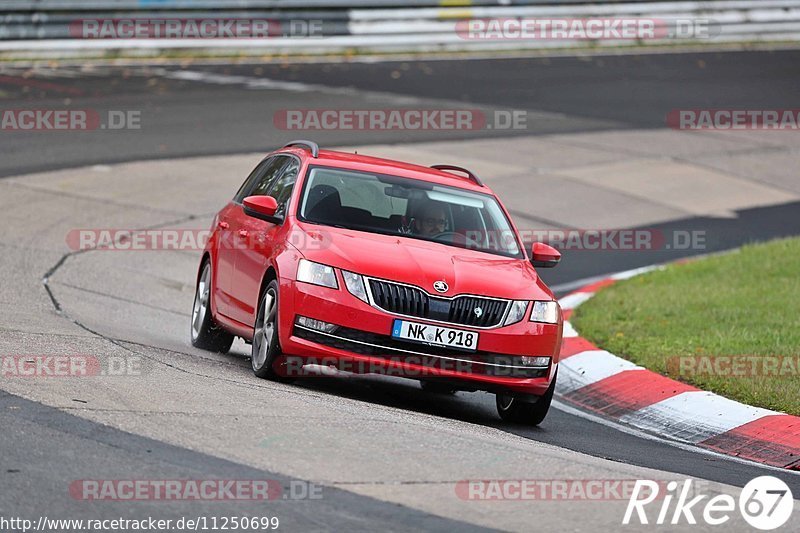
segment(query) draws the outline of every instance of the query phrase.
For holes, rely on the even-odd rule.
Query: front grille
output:
[[[420,289],[402,285],[375,280],[370,280],[370,285],[375,303],[384,310],[395,313],[423,318],[427,318],[430,313],[430,297]]]
[[[391,313],[462,325],[485,328],[500,325],[509,303],[507,300],[500,300],[470,296],[458,296],[452,299],[439,298],[429,295],[418,288],[374,279],[370,279],[369,284],[375,304],[382,309]]]
[[[487,327],[499,325],[505,313],[508,302],[499,300],[492,300],[468,296],[460,296],[451,301],[448,322],[480,327]],[[481,309],[480,317],[475,313],[475,309]]]
[[[295,325],[293,332],[294,336],[327,346],[357,354],[401,362],[405,361],[434,368],[457,370],[476,374],[522,378],[533,378],[547,375],[548,368],[520,368],[519,356],[492,353],[481,351],[470,353],[455,352],[451,349],[407,342],[387,336],[339,326],[333,334],[326,334]],[[431,356],[430,360],[423,359],[417,354]],[[407,353],[412,350],[415,354]]]

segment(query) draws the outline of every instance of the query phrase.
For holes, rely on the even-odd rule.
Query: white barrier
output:
[[[356,52],[409,52],[616,47],[636,45],[693,44],[725,44],[735,42],[800,41],[800,0],[731,0],[660,2],[590,3],[579,1],[546,2],[531,0],[502,5],[476,5],[460,7],[414,7],[333,9],[344,4],[369,6],[392,5],[393,1],[332,2],[301,0],[281,2],[285,8],[311,7],[328,7],[327,11],[291,11],[253,12],[251,8],[264,8],[277,5],[269,0],[242,2],[241,12],[229,7],[212,12],[180,11],[177,6],[204,6],[203,1],[163,3],[169,11],[139,11],[113,15],[114,18],[143,16],[145,12],[151,17],[178,17],[199,19],[203,17],[273,17],[281,21],[293,17],[321,18],[324,30],[320,36],[294,37],[215,39],[115,39],[45,38],[54,35],[64,36],[69,22],[85,17],[100,18],[102,14],[60,11],[57,24],[44,13],[39,21],[41,39],[1,39],[10,26],[0,28],[0,57],[78,56],[118,54],[133,55],[153,55],[166,51],[203,49],[209,54],[273,54],[278,55]],[[552,20],[567,19],[619,18],[655,20],[662,31],[654,38],[641,39],[587,38],[572,39],[552,37],[472,39],[463,30],[465,20],[478,19]],[[707,31],[686,35],[668,31],[676,25],[687,22],[705,25]],[[20,13],[2,15],[14,6],[13,0],[0,7],[0,20],[9,20]],[[93,0],[76,0],[62,3],[87,7]],[[430,0],[403,4],[431,6]],[[108,1],[94,0],[94,5],[107,8]],[[40,8],[54,3],[41,1],[35,4]],[[472,4],[497,4],[489,1]]]

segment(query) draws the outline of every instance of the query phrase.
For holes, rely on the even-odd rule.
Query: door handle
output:
[[[224,221],[219,221],[218,224],[219,228],[224,229],[228,229],[229,227],[229,223]]]
[[[249,232],[247,230],[241,229],[238,232],[239,237],[244,238],[248,237],[249,236]]]

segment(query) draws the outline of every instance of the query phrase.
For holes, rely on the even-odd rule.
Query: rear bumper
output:
[[[513,325],[491,329],[477,329],[452,324],[447,327],[477,332],[479,336],[477,351],[472,353],[393,339],[390,335],[393,322],[397,316],[372,307],[353,296],[343,288],[337,290],[298,282],[290,279],[281,279],[279,333],[282,350],[286,355],[283,366],[287,373],[302,376],[310,375],[301,368],[306,364],[334,367],[347,372],[385,374],[420,380],[442,380],[459,389],[537,395],[543,395],[550,384],[557,367],[561,340],[561,325],[534,323],[525,320]],[[338,325],[337,331],[325,333],[295,324],[298,315]],[[525,367],[521,362],[522,355],[551,356],[551,364],[545,368]],[[432,323],[423,319],[412,319],[421,323]]]

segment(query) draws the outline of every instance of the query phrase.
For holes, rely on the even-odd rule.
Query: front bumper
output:
[[[476,332],[480,335],[476,352],[462,352],[447,348],[408,342],[392,338],[390,334],[393,322],[397,316],[375,308],[356,298],[340,285],[339,290],[302,283],[289,279],[281,279],[279,330],[281,347],[288,360],[287,369],[297,371],[301,362],[331,366],[355,373],[382,373],[416,379],[433,379],[446,381],[458,389],[541,395],[547,390],[557,367],[561,338],[561,325],[528,322],[527,318],[515,324],[492,329],[479,329],[453,324],[447,327]],[[297,316],[304,316],[339,326],[336,331],[325,333],[295,323]],[[546,367],[526,367],[520,362],[523,355],[550,356],[551,364]],[[411,319],[420,323],[432,323],[423,319]]]

